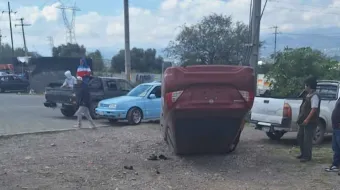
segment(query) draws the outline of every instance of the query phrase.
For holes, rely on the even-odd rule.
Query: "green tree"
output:
[[[157,53],[155,49],[147,48],[149,49],[135,48],[135,47],[131,49],[131,66],[132,70],[134,70],[138,72],[161,72],[162,64],[164,59],[160,56],[156,56]],[[112,58],[111,63],[111,67],[113,71],[117,72],[121,72],[125,71],[125,50],[121,50]]]
[[[293,97],[300,93],[303,88],[303,83],[306,78],[311,75],[319,78],[317,79],[340,79],[340,74],[338,68],[338,62],[332,60],[328,57],[318,50],[314,50],[308,47],[294,49],[286,48],[277,54],[276,61],[271,67],[269,73],[265,76],[273,80],[272,83],[272,95],[277,96],[289,97]]]
[[[12,55],[12,49],[10,45],[8,44],[3,44],[1,45],[0,46],[0,58],[7,57],[11,57]],[[16,57],[20,57],[25,56],[25,52],[24,48],[15,48],[14,51],[14,56]],[[28,52],[28,56],[35,57],[40,57],[42,56],[35,52]]]
[[[54,47],[52,50],[52,56],[55,57],[84,57],[86,54],[86,48],[82,45],[68,43],[67,45],[63,44],[57,47]]]
[[[92,59],[93,69],[95,71],[103,71],[105,67],[102,55],[100,51],[99,50],[95,50],[97,51],[91,52],[86,56],[89,57]]]
[[[166,51],[169,57],[180,61],[183,65],[206,64],[223,64],[236,65],[242,63],[246,60],[245,53],[248,48],[246,45],[249,39],[249,33],[248,26],[240,22],[233,23],[231,16],[227,16],[215,14],[205,17],[198,23],[191,26],[183,26],[181,31],[177,36],[174,41],[171,41],[165,51]]]

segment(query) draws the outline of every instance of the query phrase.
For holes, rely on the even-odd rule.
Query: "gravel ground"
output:
[[[246,127],[236,152],[228,155],[195,156],[185,157],[178,157],[170,154],[165,144],[162,140],[157,124],[143,124],[138,126],[127,126],[103,127],[96,130],[85,129],[51,134],[27,135],[0,139],[0,177],[1,189],[5,190],[28,189],[52,189],[59,190],[64,189],[127,190],[162,190],[171,189],[188,190],[255,189],[289,189],[339,189],[340,177],[335,174],[324,173],[323,168],[327,166],[330,159],[329,143],[324,147],[316,148],[315,154],[320,154],[310,163],[302,164],[293,158],[297,148],[292,148],[295,141],[291,138],[275,143],[269,141],[262,132]],[[152,161],[146,159],[153,154],[164,155],[169,159]],[[133,166],[132,171],[123,167]],[[327,149],[326,153],[320,152]]]

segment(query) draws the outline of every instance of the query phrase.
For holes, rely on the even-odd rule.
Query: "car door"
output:
[[[321,117],[323,117],[326,119],[327,127],[326,125],[328,133],[332,128],[331,127],[331,119],[330,117],[335,106],[335,102],[337,101],[338,95],[338,84],[318,84],[317,88],[317,92],[319,93],[321,99],[321,103],[320,108],[321,108],[320,113]]]
[[[106,91],[104,92],[105,96],[105,98],[111,98],[120,96],[125,95],[118,89],[117,80],[113,79],[109,79],[109,80],[104,81],[106,87]]]
[[[131,84],[125,80],[120,79],[118,80],[117,81],[117,85],[118,89],[122,95],[125,95],[133,88]]]
[[[13,76],[13,86],[14,90],[22,90],[26,89],[26,82],[22,79],[16,76]]]
[[[12,91],[14,90],[18,90],[18,83],[15,79],[14,81],[14,77],[12,76],[7,76],[5,80],[6,82],[5,81],[6,86],[5,89],[8,90]]]
[[[155,86],[150,92],[147,97],[145,101],[145,106],[146,118],[144,119],[149,119],[158,118],[160,117],[161,103],[161,86]],[[152,94],[156,96],[153,98],[150,97]]]

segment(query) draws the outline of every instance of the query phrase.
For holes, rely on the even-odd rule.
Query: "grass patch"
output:
[[[331,147],[327,146],[314,146],[313,149],[313,162],[320,164],[327,164],[332,163],[333,153]],[[300,154],[300,150],[299,147],[295,147],[289,148],[281,147],[283,148],[277,148],[273,149],[274,153],[275,154],[279,154],[280,156],[293,157]]]

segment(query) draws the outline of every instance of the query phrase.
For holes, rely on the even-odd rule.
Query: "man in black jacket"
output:
[[[332,143],[332,148],[334,153],[333,156],[333,161],[332,165],[328,168],[326,168],[326,171],[329,172],[339,172],[340,162],[340,97],[337,101],[331,117],[333,130]],[[338,173],[339,174],[340,176],[340,173]]]
[[[299,124],[299,127],[297,139],[300,146],[300,150],[301,154],[297,158],[302,162],[309,162],[312,158],[312,145],[314,132],[316,128],[319,121],[320,107],[321,99],[319,95],[316,91],[317,81],[315,77],[310,77],[305,80],[305,96],[301,105],[297,123]]]
[[[78,83],[80,86],[80,88],[76,95],[77,97],[77,103],[79,107],[76,113],[77,117],[77,123],[75,126],[75,127],[80,128],[82,127],[82,117],[85,116],[90,123],[92,129],[95,129],[96,127],[95,123],[94,123],[89,111],[91,104],[91,99],[88,87],[88,85],[82,82],[82,78],[81,77],[77,77]]]

